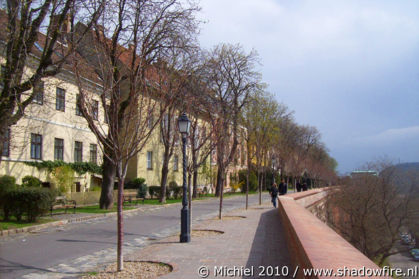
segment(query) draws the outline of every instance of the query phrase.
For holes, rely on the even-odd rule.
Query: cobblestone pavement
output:
[[[108,223],[115,224],[116,217],[108,217],[106,218],[93,219],[79,223],[72,223],[57,227],[49,227],[41,230],[3,238],[0,248],[0,260],[1,278],[76,278],[88,271],[97,270],[97,266],[103,266],[116,260],[116,251],[114,241],[115,234],[106,227]],[[150,207],[146,210],[128,213],[130,222],[126,223],[126,237],[124,243],[124,255],[137,254],[144,248],[159,242],[162,248],[162,239],[173,236],[178,242],[179,227],[178,218],[173,222],[173,214],[178,215],[179,205],[167,206]],[[204,228],[208,219],[217,216],[217,211],[213,209],[215,201],[203,201],[195,205],[195,212],[201,213],[193,217],[193,228],[198,227]],[[25,246],[36,245],[32,242],[38,242],[46,238],[50,240],[45,242],[48,248],[44,251],[31,252],[32,256],[23,253],[21,257],[26,257],[26,261],[19,257],[12,260],[8,258],[7,253],[13,253],[8,246],[7,239],[16,245],[15,251]],[[256,240],[255,231],[260,229],[260,225],[257,220],[252,223],[247,224],[244,231],[250,233],[246,238],[248,246]],[[71,257],[63,263],[54,257],[55,252],[68,248],[80,256]],[[163,226],[159,225],[157,229],[150,228],[150,223],[146,223],[142,220],[159,220],[170,220],[175,225]],[[228,215],[227,211],[243,207],[242,201],[238,199],[229,199],[230,205],[224,212]],[[46,265],[32,255],[46,256],[51,259],[51,263]],[[91,235],[96,233],[87,228],[96,226],[101,228],[97,240]],[[224,221],[211,221],[219,224],[234,224],[235,220],[226,220]],[[100,247],[89,254],[86,249],[94,244]],[[253,212],[261,215],[264,210],[247,210],[248,214]],[[245,257],[245,252],[241,251],[241,257]],[[136,221],[134,228],[128,228]],[[141,223],[144,228],[138,228]],[[149,231],[143,234],[139,231]],[[190,244],[185,244],[185,247],[190,247]],[[30,269],[30,273],[23,272]],[[104,240],[98,238],[105,236]],[[279,220],[279,215],[274,218]],[[53,264],[54,259],[58,264]],[[71,246],[65,246],[67,242]],[[52,245],[56,249],[51,250]],[[218,251],[224,254],[224,250]],[[247,251],[247,257],[249,257],[249,251]],[[209,212],[208,208],[213,208]],[[196,242],[194,238],[192,244]],[[255,195],[254,202],[257,200]],[[223,234],[227,236],[232,234]],[[169,250],[173,249],[167,246]]]

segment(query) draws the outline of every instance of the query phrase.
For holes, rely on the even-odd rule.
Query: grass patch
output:
[[[76,213],[83,213],[100,214],[113,212],[117,212],[117,208],[116,203],[112,208],[108,210],[106,209],[101,209],[100,210],[99,205],[85,206],[76,208]],[[124,205],[123,210],[126,210],[135,209],[135,207],[128,205]],[[55,209],[57,210],[53,210],[53,214],[56,213],[64,213],[65,211],[65,209]],[[67,213],[73,213],[73,209],[69,208],[71,209],[67,209]]]
[[[31,226],[43,224],[48,223],[54,221],[53,219],[49,218],[42,218],[35,222],[30,223],[26,221],[18,221],[14,219],[14,217],[7,221],[0,221],[0,229],[2,230],[17,229],[26,227]]]

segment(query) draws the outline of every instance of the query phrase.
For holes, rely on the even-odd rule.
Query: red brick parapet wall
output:
[[[327,269],[334,269],[334,271],[346,268],[350,269],[354,268],[359,269],[379,269],[378,266],[333,230],[309,212],[306,208],[324,198],[327,194],[326,189],[317,189],[303,192],[290,194],[279,197],[279,209],[283,225],[285,229],[289,248],[293,262],[299,269],[297,274],[297,278],[329,278],[325,276],[321,276],[303,277],[302,268]],[[342,278],[350,278],[350,276],[339,277]],[[390,277],[379,277],[382,278],[392,278]],[[373,279],[378,277],[369,277]]]

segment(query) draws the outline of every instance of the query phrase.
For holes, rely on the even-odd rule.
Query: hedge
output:
[[[127,189],[138,189],[145,183],[145,179],[140,177],[138,178],[136,178],[126,183],[125,182],[124,188]]]
[[[159,197],[160,195],[161,190],[160,192],[161,187],[159,186],[149,186],[148,189],[149,187],[148,191],[149,189],[149,193],[152,199],[154,196]]]
[[[23,176],[22,182],[22,186],[25,187],[41,187],[42,183],[42,181],[36,177],[28,175],[24,177]]]
[[[23,215],[27,215],[27,222],[35,222],[37,218],[49,210],[56,197],[56,191],[45,188],[25,187],[20,187],[8,190],[2,197],[3,201],[3,209],[4,219],[8,220],[10,216],[14,216],[16,220],[21,221]]]

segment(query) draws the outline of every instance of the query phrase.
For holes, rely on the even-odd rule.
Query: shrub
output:
[[[39,179],[33,176],[27,175],[29,176],[25,176],[22,180],[22,186],[25,187],[41,187],[42,183],[43,182]]]
[[[16,186],[15,181],[16,181],[15,177],[6,175],[4,175],[0,177],[0,208],[4,210],[3,211],[4,219],[8,220],[8,216],[9,214],[7,208],[5,208],[6,197],[5,196],[8,191],[12,189]]]
[[[40,188],[30,187],[26,188],[20,187],[22,188],[15,188],[8,191],[5,195],[5,202],[4,206],[5,214],[5,219],[9,218],[9,214],[15,217],[19,222],[21,220],[23,215],[26,214],[28,222],[35,222],[37,218],[50,209],[51,205],[54,201],[56,196],[56,191],[44,188]]]
[[[169,186],[166,193],[168,199],[170,196],[170,194],[173,194],[173,196],[175,199],[179,198],[182,188],[183,187],[179,187],[176,181],[171,181],[169,184]]]
[[[144,183],[143,183],[139,186],[137,194],[137,198],[141,198],[145,199],[146,197],[148,188],[146,184]]]
[[[239,188],[242,193],[244,189],[245,192],[245,187],[242,185],[246,182],[244,181],[242,181],[238,183],[235,183],[231,185],[230,186],[232,190],[232,192],[238,192]]]
[[[251,170],[249,177],[249,191],[256,191],[257,189],[257,178],[256,174],[252,171]],[[239,173],[239,182],[242,183],[241,190],[242,192],[246,192],[246,185],[247,171],[246,169],[244,170],[240,170]]]
[[[126,183],[125,182],[124,188],[127,189],[139,189],[141,185],[143,185],[145,183],[145,179],[143,178],[136,178],[132,180]]]
[[[55,168],[52,172],[53,177],[52,177],[56,187],[59,193],[61,194],[65,193],[70,192],[74,183],[74,171],[71,167],[67,165],[63,165],[63,166]]]
[[[15,177],[7,175],[4,175],[0,177],[0,191],[2,191],[2,189],[9,189],[15,186],[16,182],[16,181]]]
[[[158,196],[159,198],[160,192],[161,187],[159,186],[150,186],[149,188],[148,186],[149,193],[152,199],[154,196],[155,194],[157,198]]]
[[[101,186],[94,186],[90,188],[89,191],[93,192],[97,192],[101,191]]]

